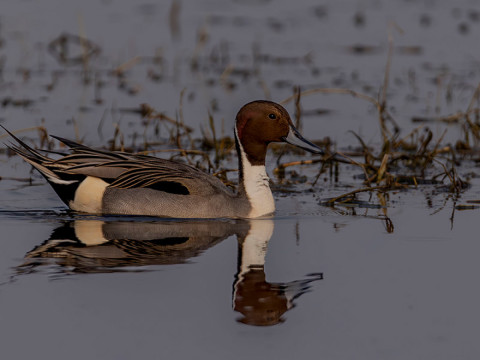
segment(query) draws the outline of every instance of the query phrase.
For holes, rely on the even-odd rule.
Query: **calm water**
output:
[[[477,359],[480,353],[477,337],[480,323],[478,277],[480,244],[474,227],[480,212],[468,201],[480,199],[476,161],[463,162],[458,175],[471,180],[471,187],[456,198],[437,185],[392,192],[386,198],[364,193],[355,207],[322,207],[321,200],[362,187],[358,169],[341,165],[339,182],[324,178],[311,187],[318,168],[294,168],[307,182],[289,186],[290,193],[276,191],[277,214],[273,219],[188,221],[144,218],[84,216],[67,211],[43,179],[18,158],[0,152],[0,353],[4,359],[85,359],[218,358],[335,359]],[[5,0],[0,3],[1,74],[0,91],[0,123],[13,131],[44,125],[51,134],[84,140],[91,147],[107,143],[119,128],[126,146],[139,147],[146,140],[168,149],[169,127],[162,125],[156,134],[153,124],[146,127],[135,110],[144,102],[173,118],[179,116],[180,94],[184,89],[182,116],[198,137],[208,126],[208,111],[212,112],[217,128],[230,135],[235,113],[243,103],[259,98],[287,99],[297,84],[303,89],[335,87],[352,89],[376,97],[383,82],[388,44],[388,26],[394,21],[403,33],[393,26],[394,48],[388,91],[388,107],[405,135],[418,125],[411,118],[446,116],[466,109],[480,80],[478,40],[480,1],[342,1],[321,3],[305,0],[296,2],[259,0],[151,2],[132,4],[128,1],[88,1],[75,5],[52,0],[42,2]],[[348,130],[354,130],[374,147],[381,140],[376,113],[369,103],[347,95],[316,95],[302,98],[304,134],[311,139],[331,138],[342,150],[358,143]],[[71,42],[66,62],[61,62],[54,42],[62,33],[87,36],[101,51],[82,62],[82,46]],[[446,142],[453,142],[462,136],[461,124],[427,123],[437,138],[447,129]],[[38,131],[26,130],[19,134],[38,144]],[[118,66],[125,70],[122,77],[111,74]],[[294,114],[293,103],[285,106]]]

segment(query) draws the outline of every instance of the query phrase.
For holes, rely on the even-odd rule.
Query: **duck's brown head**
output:
[[[268,144],[272,142],[286,142],[313,153],[323,154],[323,150],[305,139],[295,128],[287,111],[281,105],[270,101],[260,100],[251,102],[243,106],[238,113],[236,119],[236,132],[237,140],[246,154],[248,159],[252,165],[263,165],[265,162],[265,157]]]

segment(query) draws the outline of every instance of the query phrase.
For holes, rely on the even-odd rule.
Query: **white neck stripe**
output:
[[[273,196],[269,184],[269,178],[266,173],[265,165],[252,165],[248,159],[247,155],[244,150],[238,135],[237,129],[235,125],[235,135],[238,141],[241,160],[243,179],[243,185],[248,199],[252,208],[248,216],[249,217],[257,217],[270,214],[275,211],[275,206]]]

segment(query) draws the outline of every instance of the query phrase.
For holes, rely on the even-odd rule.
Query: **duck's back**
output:
[[[101,213],[106,214],[117,214],[188,218],[243,217],[249,216],[250,204],[245,196],[238,196],[229,189],[217,178],[187,164],[154,157],[128,154],[121,154],[124,158],[120,160],[100,160],[95,166],[90,162],[88,166],[73,167],[70,171],[77,172],[106,182],[101,198]],[[75,204],[69,204],[74,208]]]

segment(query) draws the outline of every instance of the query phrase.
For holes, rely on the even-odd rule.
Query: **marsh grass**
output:
[[[293,118],[297,128],[301,130],[304,113],[301,100],[308,96],[321,96],[326,95],[351,96],[371,104],[376,110],[376,118],[380,131],[380,138],[372,145],[354,131],[349,131],[358,144],[354,150],[332,142],[330,138],[318,139],[315,143],[325,149],[326,155],[292,162],[287,155],[304,152],[289,146],[274,144],[270,146],[277,164],[274,170],[275,191],[289,193],[292,184],[309,184],[309,191],[317,191],[321,179],[326,178],[333,183],[339,183],[345,168],[358,169],[361,173],[352,190],[321,201],[324,206],[343,206],[387,209],[388,192],[416,188],[425,185],[434,185],[442,188],[456,198],[469,184],[459,175],[458,166],[465,160],[477,158],[480,139],[480,83],[476,88],[466,111],[429,118],[415,115],[411,121],[420,125],[405,135],[389,110],[388,93],[390,74],[394,53],[394,31],[402,33],[398,26],[391,24],[388,33],[388,47],[383,82],[379,88],[377,97],[358,91],[346,88],[318,88],[303,90],[298,86],[292,86],[293,94],[279,103],[284,105],[293,102],[294,110]],[[200,128],[201,136],[193,139],[194,129],[185,124],[183,112],[185,89],[179,93],[178,112],[172,117],[144,102],[135,108],[119,108],[119,113],[138,115],[142,130],[128,135],[133,141],[127,144],[127,137],[123,132],[118,119],[113,122],[108,149],[146,154],[158,154],[196,166],[216,176],[229,186],[234,188],[232,161],[235,157],[234,139],[217,127],[213,108],[206,111],[204,125]],[[163,81],[166,60],[158,49],[153,59],[136,56],[106,72],[94,68],[91,61],[100,54],[100,48],[85,37],[83,33],[79,36],[63,34],[49,44],[48,49],[58,62],[65,65],[77,65],[82,68],[85,81],[93,74],[94,84],[94,101],[96,105],[103,105],[102,88],[108,80],[116,81],[118,88],[130,95],[135,95],[141,89],[129,77],[129,71],[139,64],[149,61],[151,66],[147,71],[147,78],[153,81]],[[201,71],[209,63],[219,78],[214,80],[226,91],[232,91],[236,86],[233,78],[255,78],[268,99],[272,91],[261,77],[260,64],[280,64],[300,63],[311,66],[311,54],[298,57],[276,57],[264,54],[258,46],[253,47],[253,63],[251,69],[236,67],[229,60],[228,47],[221,44],[209,54],[204,54],[208,33],[207,28],[202,27],[198,29],[197,44],[192,55],[190,66],[193,73]],[[446,129],[437,139],[428,127],[430,123],[458,124],[462,130],[462,136],[453,144],[444,143]],[[16,130],[15,135],[37,130],[36,147],[51,150],[56,147],[43,126]],[[172,36],[179,36],[178,21],[179,2],[173,2],[170,17]],[[8,97],[3,100],[2,106],[29,107],[33,102],[28,99],[13,99]],[[45,90],[52,91],[61,79],[63,73],[55,70]],[[315,175],[310,178],[299,175],[298,167],[306,167],[314,170]],[[100,138],[104,139],[106,111],[97,125]],[[376,200],[368,200],[369,207],[357,197],[362,194],[377,194]],[[385,210],[382,219],[387,230],[394,230]],[[72,122],[77,142],[82,142],[75,118]],[[458,210],[476,208],[477,204],[457,205]]]
[[[463,159],[474,154],[480,139],[479,108],[473,105],[479,101],[480,85],[476,88],[466,112],[461,112],[430,120],[446,122],[461,122],[465,139],[459,139],[454,146],[442,143],[447,130],[436,140],[431,130],[423,125],[416,128],[408,134],[402,136],[401,130],[394,118],[388,111],[387,95],[393,54],[393,28],[401,32],[397,25],[391,24],[388,38],[388,49],[383,84],[379,91],[378,98],[349,89],[337,88],[319,88],[302,91],[295,89],[294,94],[281,103],[285,104],[295,100],[296,123],[300,125],[301,105],[301,97],[319,94],[332,94],[349,95],[371,103],[376,107],[381,137],[376,148],[367,145],[365,140],[357,133],[350,131],[359,144],[359,151],[349,154],[327,150],[327,155],[322,159],[316,159],[283,163],[279,164],[275,170],[281,177],[285,177],[285,169],[291,166],[310,166],[321,163],[318,174],[311,185],[315,186],[322,173],[327,173],[330,178],[338,172],[338,162],[335,158],[335,153],[342,155],[342,162],[348,162],[352,165],[360,168],[363,174],[363,186],[351,191],[326,200],[323,204],[332,206],[335,204],[349,202],[353,204],[357,194],[374,191],[380,193],[428,184],[439,184],[447,186],[449,191],[457,195],[468,186],[468,182],[462,179],[458,174],[457,167]],[[335,165],[335,171],[328,170]],[[419,121],[415,117],[412,122]]]

